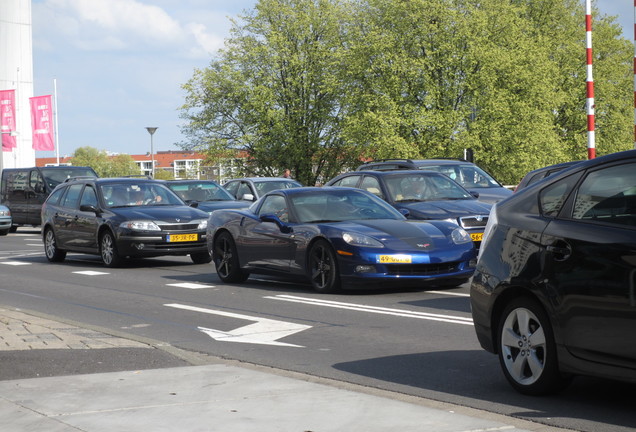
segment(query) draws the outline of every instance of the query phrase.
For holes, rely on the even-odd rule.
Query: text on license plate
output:
[[[197,241],[198,239],[198,234],[194,233],[195,234],[185,234],[167,235],[166,239],[168,243],[169,242],[178,242]]]
[[[475,241],[482,241],[483,235],[483,233],[471,233],[470,235],[472,240]]]
[[[379,255],[377,259],[379,264],[380,263],[411,263],[413,258],[409,255]]]

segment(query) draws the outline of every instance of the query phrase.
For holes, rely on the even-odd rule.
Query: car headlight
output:
[[[348,244],[353,246],[368,247],[383,248],[384,246],[381,242],[372,237],[357,233],[344,232],[342,235],[343,240]]]
[[[469,234],[462,228],[457,228],[452,231],[451,236],[452,239],[455,244],[463,244],[467,243],[472,242],[472,240]]]
[[[127,221],[121,223],[119,227],[138,231],[161,231],[161,229],[158,225],[151,221]]]
[[[0,216],[9,216],[11,215],[10,210],[0,210]]]
[[[206,230],[208,225],[208,221],[207,219],[199,222],[197,230]]]

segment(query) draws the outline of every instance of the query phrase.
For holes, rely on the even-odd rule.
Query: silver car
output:
[[[0,205],[0,236],[4,236],[8,234],[11,228],[12,224],[12,219],[10,209],[4,205]]]

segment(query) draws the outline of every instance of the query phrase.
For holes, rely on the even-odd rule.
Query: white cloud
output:
[[[33,14],[34,24],[45,30],[38,33],[45,37],[33,41],[41,49],[51,49],[52,40],[62,38],[61,43],[70,45],[85,51],[128,50],[132,51],[149,50],[159,50],[166,54],[170,52],[186,54],[190,57],[206,57],[223,46],[223,36],[209,32],[205,24],[196,22],[181,23],[162,8],[135,0],[44,0],[33,5]]]

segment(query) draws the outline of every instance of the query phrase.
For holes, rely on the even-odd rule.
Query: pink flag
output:
[[[16,132],[15,111],[15,90],[0,90],[0,130],[2,138],[2,151],[10,151],[17,146],[16,137],[11,135],[11,132]]]
[[[30,98],[33,136],[33,149],[41,151],[50,151],[54,150],[53,118],[52,101],[51,94],[44,96],[39,96]]]

